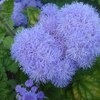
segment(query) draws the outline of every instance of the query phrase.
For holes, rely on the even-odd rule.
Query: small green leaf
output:
[[[6,36],[3,42],[4,46],[5,47],[9,49],[10,48],[12,43],[13,43],[13,38],[11,36],[7,36],[7,38]]]
[[[5,35],[4,34],[0,34],[0,43],[2,43],[4,39]]]
[[[40,13],[39,9],[34,8],[30,7],[26,9],[25,9],[24,13],[27,15],[29,23],[29,25],[33,25],[38,21],[39,11]]]
[[[10,85],[10,88],[15,89],[16,83],[17,85],[16,80],[13,79],[8,81],[8,85]]]
[[[72,2],[74,0],[43,0],[41,1],[45,4],[49,2],[50,3],[54,3],[58,5],[59,6],[63,6],[66,2],[66,4]]]
[[[16,73],[18,70],[18,64],[17,64],[13,62],[12,64],[6,67],[6,70],[12,72],[12,73]]]
[[[100,0],[98,0],[98,4],[100,5]]]

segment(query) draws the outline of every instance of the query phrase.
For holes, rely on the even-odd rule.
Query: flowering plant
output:
[[[98,7],[99,2],[95,1],[96,5],[90,5],[94,2],[90,0],[88,3],[84,2],[74,2],[65,0],[62,2],[59,0],[17,0],[1,0],[0,3],[0,62],[0,100],[67,100],[65,99],[72,100],[100,100],[100,80],[99,82],[100,76],[100,66],[99,68],[100,60],[100,23],[99,8],[95,8],[94,6]]]

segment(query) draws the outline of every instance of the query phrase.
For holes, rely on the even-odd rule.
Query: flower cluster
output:
[[[59,20],[57,29],[59,33],[59,34],[63,35],[66,39],[67,51],[67,56],[68,56],[72,59],[77,62],[77,63],[80,68],[84,68],[91,67],[92,64],[94,60],[100,53],[100,21],[99,15],[96,10],[91,6],[87,4],[79,3],[72,3],[71,5],[67,5],[63,6],[59,12]]]
[[[90,67],[97,56],[99,56],[100,52],[100,19],[98,14],[94,8],[87,4],[79,3],[75,2],[77,3],[73,3],[70,5],[65,5],[60,9],[54,4],[47,4],[42,7],[38,22],[34,27],[30,28],[24,29],[19,33],[16,36],[14,42],[11,49],[11,53],[13,58],[20,63],[21,67],[20,68],[32,79],[36,81],[34,82],[40,82],[40,81],[45,83],[49,81],[58,87],[64,87],[68,85],[72,79],[73,76],[78,69],[78,68],[82,68],[84,69]]]
[[[24,86],[20,85],[17,85],[15,89],[15,90],[17,93],[16,97],[17,99],[18,100],[43,100],[45,97],[44,93],[42,91],[38,91],[38,87],[34,85],[32,80],[30,79],[25,82],[25,86],[23,85]]]
[[[23,10],[26,8],[31,7],[41,7],[42,6],[42,2],[41,4],[40,0],[15,0],[14,5],[14,7],[13,12],[11,17],[14,23],[15,28],[16,27],[21,26],[26,27],[28,23],[28,21],[27,17],[23,14]]]

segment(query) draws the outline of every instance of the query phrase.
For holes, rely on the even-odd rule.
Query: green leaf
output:
[[[69,3],[70,3],[74,0],[43,0],[41,1],[45,4],[49,2],[50,3],[54,3],[58,5],[59,6],[63,6],[66,2],[66,4]]]
[[[100,0],[98,0],[98,4],[100,5]]]
[[[4,39],[5,36],[6,35],[1,33],[0,36],[0,43],[2,43]]]
[[[5,47],[9,49],[10,48],[12,43],[13,43],[13,38],[11,36],[7,36],[7,38],[6,36],[3,42],[4,46]]]
[[[24,10],[24,14],[26,14],[28,18],[29,24],[30,25],[34,25],[38,20],[38,16],[40,11],[39,10],[39,9],[34,8],[30,7]]]
[[[2,66],[0,66],[0,100],[6,100],[8,91],[7,86],[7,76],[5,70],[6,69]]]
[[[15,89],[16,84],[17,86],[16,80],[12,79],[10,80],[8,80],[8,85],[11,87],[9,88]]]
[[[99,67],[100,63],[100,58],[98,58],[98,59],[94,66],[90,69],[83,71],[85,70],[82,70],[78,71],[75,77],[75,79],[73,83],[72,89],[75,99],[76,100],[100,100],[100,67],[99,69],[100,65]]]
[[[6,69],[8,71],[13,72],[11,73],[16,73],[18,70],[18,64],[13,62],[12,64],[7,66]]]
[[[47,100],[67,100],[64,95],[64,90],[60,88],[56,88],[55,86],[50,83],[47,83],[45,86],[45,84],[41,86],[41,90],[44,92],[47,97]]]
[[[6,14],[8,15],[4,17],[9,17],[7,16],[11,17],[11,14],[13,10],[13,0],[6,0],[6,3],[5,1],[2,7],[2,12]]]

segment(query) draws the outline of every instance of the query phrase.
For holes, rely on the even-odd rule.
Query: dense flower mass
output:
[[[100,53],[100,19],[98,14],[94,8],[87,4],[79,3],[75,2],[77,3],[72,3],[71,5],[67,5],[63,6],[60,10],[55,4],[48,4],[44,5],[41,9],[41,12],[39,18],[38,24],[37,24],[33,27],[28,29],[24,29],[19,33],[16,36],[14,42],[11,49],[11,53],[13,58],[20,63],[21,68],[30,78],[36,82],[40,82],[40,81],[45,83],[49,81],[58,87],[64,87],[68,85],[72,79],[73,76],[78,68],[85,68],[83,69],[90,67],[95,59]],[[27,83],[29,82],[25,82],[28,87]]]
[[[67,5],[63,6],[59,12],[59,17],[58,32],[63,35],[66,39],[67,50],[66,54],[70,56],[69,57],[78,63],[79,67],[86,68],[91,66],[93,61],[94,61],[95,57],[99,55],[100,53],[100,21],[99,15],[93,7],[87,4],[79,3],[72,3],[71,5]]]
[[[67,60],[68,63],[66,65],[66,62],[62,60],[66,60],[66,58],[64,54],[65,52],[64,48],[61,48],[64,46],[62,46],[58,43],[55,40],[52,36],[47,33],[45,33],[44,29],[41,24],[37,25],[33,28],[29,29],[24,29],[20,34],[19,32],[15,38],[15,41],[13,45],[12,46],[11,52],[13,57],[14,58],[19,62],[22,67],[21,68],[25,73],[29,75],[29,77],[37,82],[42,81],[42,82],[51,81],[53,80],[56,85],[56,86],[61,87],[66,86],[70,81],[72,76],[74,75],[75,71],[75,64],[70,61]],[[56,81],[55,79],[56,77]],[[59,75],[56,75],[57,74]]]
[[[12,56],[17,59],[16,60],[20,62],[20,65],[24,66],[22,67],[25,72],[32,78],[33,78],[37,81],[46,81],[44,80],[48,78],[46,78],[49,70],[50,70],[50,63],[51,65],[54,60],[54,62],[57,61],[57,60],[60,55],[60,49],[59,51],[55,44],[55,41],[49,34],[45,33],[41,25],[36,25],[34,28],[30,29],[24,29],[21,33],[16,36],[15,41],[15,42],[12,47]]]
[[[36,85],[35,87],[33,83],[32,85],[32,80],[28,79],[30,80],[28,80],[24,83],[28,83],[29,86],[31,84],[31,86],[29,87],[26,86],[25,88],[25,86],[17,85],[15,89],[15,90],[17,93],[16,97],[17,99],[18,100],[43,100],[45,97],[44,93],[42,91],[38,91],[38,87]],[[30,82],[31,80],[31,83]]]
[[[14,5],[14,7],[13,12],[11,17],[14,23],[15,28],[16,27],[21,26],[26,27],[28,23],[28,19],[27,19],[26,15],[23,14],[23,10],[28,7],[39,7],[39,9],[42,5],[41,1],[39,0],[15,0]]]

